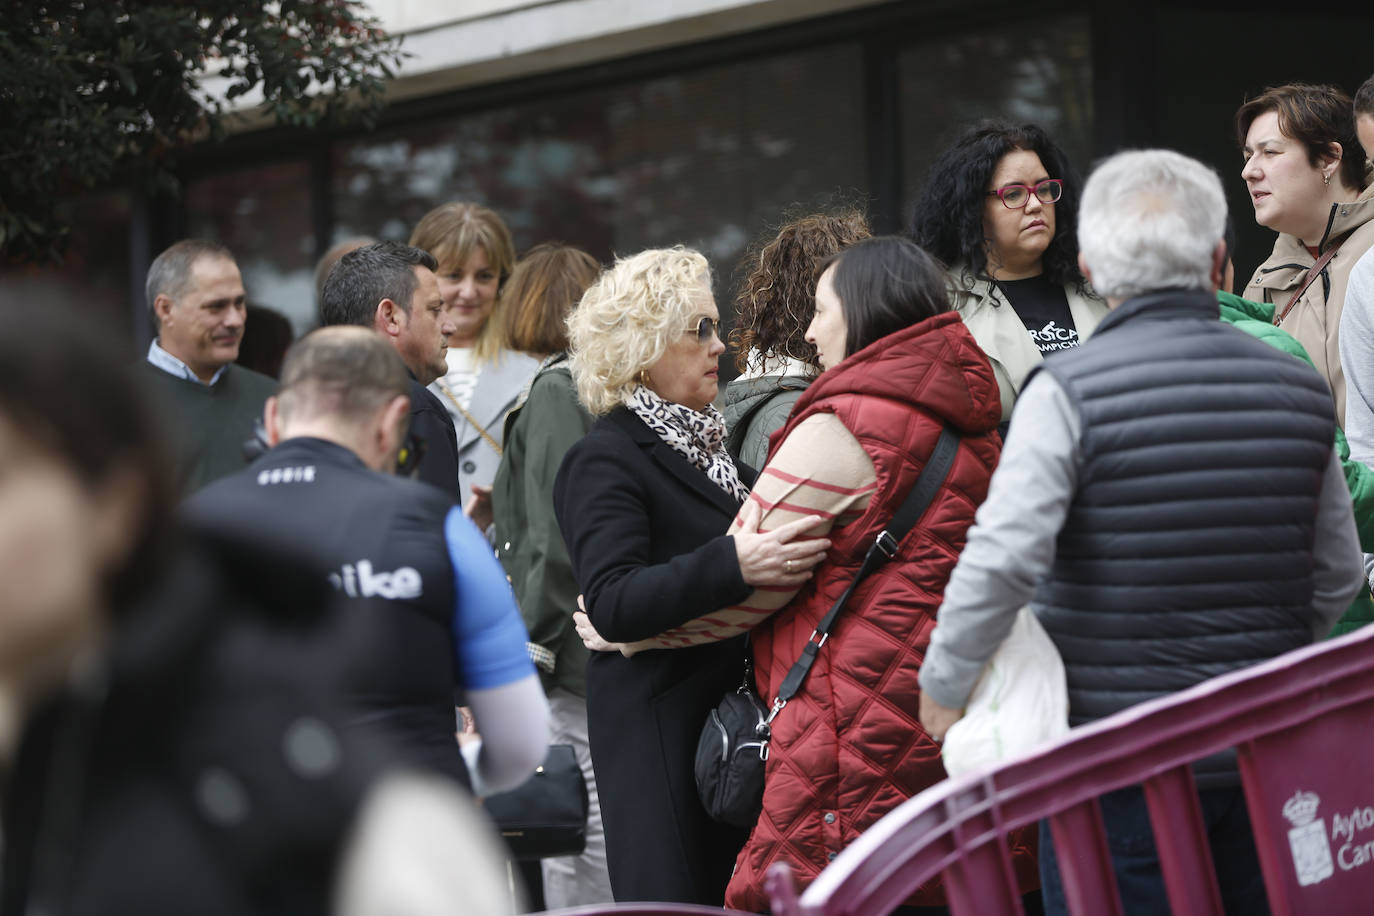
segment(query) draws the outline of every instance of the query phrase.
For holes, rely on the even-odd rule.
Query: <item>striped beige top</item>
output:
[[[833,528],[851,523],[863,513],[878,484],[873,464],[856,438],[833,413],[821,412],[807,418],[793,430],[761,473],[749,499],[761,508],[760,533],[813,514],[823,519],[803,537],[825,537]],[[742,604],[721,609],[655,636],[626,646],[626,654],[645,649],[677,648],[730,638],[751,629],[792,600],[798,587],[757,587]],[[738,515],[727,533],[737,532],[741,523]]]

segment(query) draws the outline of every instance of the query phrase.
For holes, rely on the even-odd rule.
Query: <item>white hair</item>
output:
[[[1079,210],[1078,244],[1096,293],[1106,298],[1123,300],[1155,290],[1170,288],[1210,289],[1213,251],[1224,234],[1227,207],[1220,179],[1212,169],[1189,157],[1166,149],[1121,152],[1103,161],[1093,172],[1084,187]]]

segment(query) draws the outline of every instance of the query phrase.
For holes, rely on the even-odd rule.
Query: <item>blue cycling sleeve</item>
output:
[[[534,674],[535,670],[527,652],[528,635],[520,615],[509,583],[487,540],[456,505],[450,510],[445,523],[445,537],[454,574],[455,585],[452,629],[460,680],[464,688],[478,690],[503,686]]]

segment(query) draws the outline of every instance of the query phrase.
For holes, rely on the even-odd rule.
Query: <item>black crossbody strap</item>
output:
[[[901,541],[926,511],[948,474],[959,446],[959,436],[951,426],[945,424],[929,460],[906,498],[886,527],[881,531],[868,551],[854,579],[818,624],[797,662],[792,666],[784,680],[768,717],[768,723],[800,689],[814,662],[820,648],[826,641],[840,612],[858,585],[871,573],[888,560],[896,556]]]

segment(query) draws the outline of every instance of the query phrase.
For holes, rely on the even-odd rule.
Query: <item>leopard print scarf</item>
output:
[[[637,385],[625,404],[667,445],[685,458],[725,492],[742,503],[750,491],[740,480],[736,466],[725,447],[726,428],[723,415],[712,404],[700,412],[666,400],[643,385]]]

